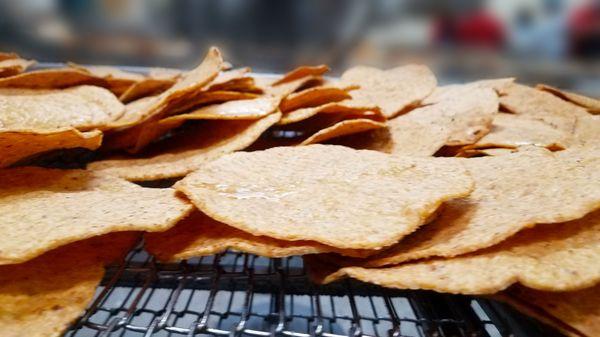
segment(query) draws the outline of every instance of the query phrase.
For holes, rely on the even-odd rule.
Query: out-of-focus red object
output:
[[[573,55],[585,57],[600,55],[600,2],[596,1],[592,1],[573,10],[570,15],[568,21],[568,30],[570,51]]]
[[[491,49],[499,49],[503,47],[505,42],[506,36],[504,27],[501,21],[492,14],[485,11],[477,11],[468,14],[453,16],[444,15],[437,18],[434,22],[433,39],[436,44],[447,45],[459,47],[471,47]]]

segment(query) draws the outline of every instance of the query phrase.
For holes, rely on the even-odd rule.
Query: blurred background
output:
[[[297,65],[325,63],[331,66],[335,75],[354,64],[367,64],[385,68],[411,62],[424,63],[432,67],[443,83],[493,77],[516,76],[525,84],[543,82],[600,97],[600,0],[458,0],[454,1],[410,0],[295,0],[289,1],[267,0],[21,0],[17,1],[0,1],[0,51],[16,51],[26,57],[48,62],[71,61],[83,64],[103,64],[189,68],[197,64],[209,45],[218,45],[224,52],[226,59],[235,65],[248,65],[258,72],[283,72]]]

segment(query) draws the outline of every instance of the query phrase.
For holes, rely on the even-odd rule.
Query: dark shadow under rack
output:
[[[109,268],[93,302],[85,314],[65,335],[70,337],[113,336],[224,336],[388,336],[392,337],[409,336],[503,336],[527,337],[540,336],[562,336],[556,332],[532,319],[517,313],[503,304],[488,299],[435,293],[426,291],[404,291],[387,289],[350,280],[346,280],[325,286],[314,285],[308,281],[301,258],[269,259],[252,255],[233,252],[185,261],[179,264],[160,264],[140,248],[129,253],[123,264]]]

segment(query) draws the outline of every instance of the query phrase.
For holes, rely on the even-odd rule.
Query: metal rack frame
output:
[[[140,247],[130,252],[122,264],[108,268],[104,279],[98,289],[94,300],[85,313],[65,335],[70,337],[97,336],[290,336],[298,337],[381,336],[560,336],[560,334],[532,319],[519,314],[504,305],[488,299],[435,293],[426,291],[404,291],[387,289],[346,279],[324,287],[309,282],[300,257],[269,259],[248,254],[232,252],[184,261],[178,264],[159,264]]]

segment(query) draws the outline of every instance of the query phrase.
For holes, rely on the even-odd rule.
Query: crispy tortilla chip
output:
[[[128,144],[128,151],[132,153],[140,152],[146,146],[159,138],[170,130],[182,124],[187,118],[181,118],[169,119],[165,120],[160,120],[150,119],[126,131],[126,133],[132,133],[132,139],[136,139],[134,144]],[[174,114],[177,112],[184,111],[194,106],[210,104],[235,100],[242,100],[256,98],[255,94],[249,93],[222,91],[209,91],[202,92],[182,105],[176,105],[169,109],[165,109],[170,114]]]
[[[423,156],[431,156],[445,145],[466,145],[474,143],[488,132],[498,106],[498,100],[496,94],[490,89],[473,89],[467,94],[456,97],[449,97],[438,103],[418,108],[388,121],[388,130],[383,129],[339,140],[339,144],[361,149],[367,149],[400,155]]]
[[[435,89],[437,81],[432,72],[426,66],[413,65],[410,65],[386,70],[380,70],[375,68],[360,66],[349,69],[341,77],[343,83],[361,87],[351,93],[353,99],[360,105],[369,106],[375,105],[380,107],[384,115],[388,118],[392,118],[408,107],[414,106],[426,97]]]
[[[19,74],[14,76],[0,78],[0,88],[17,88],[40,89],[58,89],[82,85],[86,85],[107,86],[106,82],[102,79],[95,76],[86,71],[72,68],[61,68],[57,69],[49,69],[37,70]]]
[[[550,125],[557,130],[567,134],[572,135],[572,142],[571,147],[584,146],[595,146],[600,139],[600,117],[588,113],[586,109],[564,100],[548,92],[516,84],[507,87],[500,99],[501,106],[506,110],[512,113],[526,115],[530,117],[544,122]]]
[[[558,88],[543,84],[539,84],[535,87],[537,89],[549,92],[563,99],[585,108],[589,112],[593,114],[600,114],[600,100],[590,97],[585,96],[571,92],[558,89]]]
[[[175,80],[167,79],[161,79],[148,78],[136,83],[127,88],[119,97],[120,100],[125,103],[131,102],[139,99],[160,94],[172,87],[176,82]]]
[[[309,241],[285,241],[263,236],[256,236],[221,223],[197,211],[166,232],[149,234],[145,235],[145,246],[148,252],[156,256],[160,261],[173,262],[200,256],[204,256],[221,253],[229,249],[275,258],[297,255],[331,252],[352,256],[367,256],[371,251],[359,250],[342,250]]]
[[[330,103],[315,107],[311,107],[299,109],[286,113],[278,124],[283,125],[300,122],[321,113],[351,114],[358,115],[370,111],[380,111],[376,106],[358,106],[352,99],[339,102]]]
[[[166,110],[174,105],[180,105],[184,102],[191,96],[197,95],[199,90],[212,81],[220,72],[223,62],[220,52],[217,48],[212,47],[200,65],[191,71],[187,73],[169,89],[154,97],[151,101],[147,103],[143,110],[138,112],[139,117],[138,120],[131,121],[128,125],[121,125],[121,127],[130,126],[135,126],[141,122],[150,119],[158,120],[164,117]]]
[[[559,98],[550,93],[515,83],[505,88],[500,99],[501,107],[508,112],[518,114],[523,114],[546,123],[558,130],[567,133],[573,133],[576,127],[577,119],[581,116],[589,117],[589,115],[586,110]]]
[[[243,149],[253,143],[265,131],[280,119],[281,113],[274,113],[256,121],[237,120],[223,121],[205,121],[171,138],[156,144],[154,148],[142,157],[128,157],[111,159],[90,163],[88,169],[102,171],[122,177],[129,180],[136,181],[152,180],[177,177],[183,176],[197,169],[206,162],[214,159],[224,154]]]
[[[126,127],[140,120],[147,109],[149,105],[153,104],[155,96],[148,97],[144,97],[124,105],[125,109],[123,115],[111,123],[107,125],[106,131],[110,131],[124,127]]]
[[[31,60],[27,60],[17,57],[15,58],[0,59],[0,78],[10,76],[14,76],[23,72],[29,67],[35,64],[36,62]]]
[[[330,282],[340,277],[346,276],[387,287],[406,289],[424,289],[450,293],[473,294],[492,294],[502,290],[517,282],[531,288],[548,291],[567,291],[587,288],[600,282],[600,264],[596,263],[600,257],[600,212],[594,212],[581,219],[565,223],[546,225],[524,231],[497,246],[468,255],[447,259],[426,261],[392,267],[376,269],[357,267],[346,267],[332,273],[328,272],[320,281]]]
[[[53,130],[72,127],[82,130],[88,130],[102,127],[119,118],[125,111],[124,105],[109,91],[103,88],[92,86],[80,86],[61,90],[2,89],[0,89],[0,130]]]
[[[219,73],[223,63],[222,57],[218,49],[212,46],[200,65],[191,71],[185,74],[175,85],[165,92],[158,96],[158,101],[155,106],[159,106],[166,104],[190,94],[194,94],[199,89],[211,82]]]
[[[155,140],[168,131],[182,124],[183,119],[177,119],[149,120],[145,122],[139,123],[148,109],[155,101],[155,97],[146,97],[127,104],[125,114],[115,122],[110,124],[108,128],[113,130],[106,138],[103,145],[103,149],[109,150],[120,149],[125,149],[133,153],[138,152],[147,144]],[[251,99],[258,96],[252,93],[247,93],[223,91],[215,91],[213,92],[202,92],[198,95],[181,106],[175,106],[171,108],[171,112],[175,113],[187,110],[196,105],[214,104],[220,102],[225,102],[233,100],[238,100]],[[134,147],[139,142],[139,148]]]
[[[543,121],[522,114],[518,115],[503,113],[499,113],[494,116],[491,131],[474,144],[467,147],[470,148],[487,148],[494,147],[515,148],[519,146],[531,145],[545,147],[552,150],[565,149],[571,142],[572,135],[556,129]]]
[[[317,86],[322,85],[324,82],[323,78],[318,76],[307,76],[291,81],[276,85],[272,85],[273,80],[269,78],[255,78],[256,86],[261,89],[263,93],[273,96],[284,98],[294,92],[298,90],[303,88],[305,89]]]
[[[507,87],[511,86],[514,82],[515,78],[501,78],[497,79],[489,79],[476,81],[463,84],[455,84],[438,87],[426,98],[420,103],[423,105],[435,104],[448,99],[466,94],[473,89],[492,89],[498,93],[505,91]]]
[[[222,120],[233,119],[259,119],[274,112],[278,108],[279,98],[266,96],[253,99],[249,99],[229,101],[221,104],[216,104],[203,107],[192,112],[173,116],[161,120],[161,123],[169,123],[174,120],[212,119]]]
[[[590,115],[586,116],[578,116],[577,121],[576,128],[573,134],[573,143],[571,147],[582,146],[587,146],[594,147],[600,145],[600,115]]]
[[[184,72],[178,69],[169,68],[153,67],[155,68],[150,68],[148,75],[149,78],[160,79],[164,79],[177,80],[183,76]]]
[[[185,102],[177,102],[176,104],[172,104],[167,110],[169,115],[174,115],[183,112],[187,112],[192,108],[205,106],[211,104],[222,103],[237,100],[247,100],[260,97],[258,94],[252,93],[232,91],[202,91],[191,97]]]
[[[57,149],[84,148],[94,150],[98,148],[102,141],[102,132],[96,130],[83,133],[71,128],[54,131],[16,131],[0,132],[0,168],[8,166],[30,157],[34,155]]]
[[[302,142],[301,145],[306,145],[320,143],[330,139],[346,135],[348,135],[386,127],[385,122],[380,122],[369,119],[361,118],[355,119],[345,120],[323,129],[314,134]]]
[[[119,118],[106,126],[101,149],[104,151],[123,149],[133,147],[139,135],[139,129],[129,128],[126,127],[138,122],[146,111],[148,106],[154,103],[154,96],[150,97],[145,97],[126,104],[124,114]]]
[[[2,61],[12,59],[20,58],[21,57],[17,54],[13,52],[0,52],[0,61]]]
[[[260,89],[257,89],[254,82],[254,78],[248,75],[250,68],[240,68],[222,72],[212,81],[208,88],[209,91],[230,91],[253,92]]]
[[[477,183],[475,189],[468,197],[448,202],[438,219],[368,262],[368,266],[383,266],[433,256],[441,256],[450,257],[482,249],[501,242],[521,230],[538,224],[563,222],[577,219],[600,207],[600,151],[592,148],[567,150],[553,153],[541,148],[532,147],[515,153],[494,157],[470,158],[463,162]]]
[[[520,286],[512,287],[502,294],[500,300],[505,300],[519,310],[524,312],[537,318],[541,316],[542,320],[556,326],[564,333],[569,336],[596,336],[600,335],[600,295],[600,284],[596,286],[581,290],[569,292],[545,292],[527,288]]]
[[[320,76],[329,71],[329,67],[325,65],[320,65],[316,66],[301,66],[287,73],[281,78],[277,80],[272,83],[273,86],[277,86],[286,83],[295,81],[303,78],[316,76]]]
[[[119,98],[122,102],[126,103],[146,97],[160,94],[167,90],[175,84],[178,79],[182,76],[181,70],[161,68],[152,68],[149,72],[148,76],[128,87],[126,91],[121,94]]]
[[[295,93],[290,94],[281,101],[280,106],[280,110],[284,113],[296,110],[302,108],[318,107],[328,103],[337,102],[350,98],[349,90],[353,88],[343,88],[332,86],[317,86]]]
[[[278,137],[279,146],[292,145],[307,145],[302,143],[313,136],[319,138],[323,137],[322,141],[345,134],[350,134],[361,131],[360,128],[376,128],[385,127],[386,119],[377,107],[374,112],[362,107],[350,107],[351,104],[345,104],[332,103],[325,106],[316,114],[309,118],[293,123],[275,127],[272,131],[274,136]],[[346,123],[343,122],[361,120],[361,121]],[[364,124],[362,120],[367,120]]]
[[[505,291],[486,296],[495,300],[503,302],[511,306],[526,315],[534,318],[541,322],[558,330],[566,336],[573,337],[586,337],[573,328],[561,321],[557,318],[552,316],[540,309],[522,301],[515,297],[509,296],[505,293],[510,290],[505,290]],[[520,287],[518,284],[510,288],[515,288]],[[557,294],[562,294],[559,292],[553,292]]]
[[[8,264],[24,262],[50,250],[68,243],[111,232],[136,230],[155,231],[163,231],[171,227],[181,218],[190,212],[192,207],[183,200],[177,197],[173,189],[160,189],[144,188],[112,176],[99,173],[80,170],[58,170],[28,167],[0,170],[0,231],[2,238],[0,245],[0,264]]]
[[[0,266],[0,329],[3,337],[40,337],[61,336],[71,323],[81,315],[94,296],[95,290],[104,275],[104,265],[123,258],[124,254],[139,240],[139,234],[132,232],[113,233],[70,244],[52,251],[22,264]]]
[[[200,210],[217,220],[255,235],[264,235],[283,240],[309,240],[344,249],[378,249],[394,243],[423,224],[426,218],[444,201],[468,194],[472,187],[472,181],[459,162],[452,158],[397,158],[372,151],[358,151],[338,146],[311,145],[299,147],[284,147],[245,153],[241,152],[225,156],[205,165],[176,184],[176,188],[186,194]]]
[[[110,66],[84,66],[72,63],[68,63],[70,67],[81,70],[86,71],[92,75],[102,79],[106,81],[106,88],[118,96],[122,95],[126,91],[133,85],[144,80],[146,78],[141,74],[124,71],[116,67]]]

